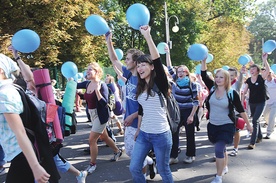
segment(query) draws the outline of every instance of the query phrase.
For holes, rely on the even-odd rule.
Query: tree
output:
[[[102,42],[104,41],[104,36],[92,36],[85,30],[84,23],[86,18],[91,14],[98,14],[106,18],[108,17],[113,18],[109,14],[105,14],[99,9],[100,4],[100,0],[85,0],[81,1],[67,0],[68,1],[58,0],[53,1],[45,0],[38,0],[26,1],[20,0],[16,1],[6,0],[1,3],[0,11],[2,15],[0,19],[0,39],[5,45],[1,48],[1,52],[7,53],[6,47],[10,43],[10,39],[15,32],[24,28],[32,29],[39,34],[41,40],[41,44],[38,50],[32,53],[33,57],[25,60],[31,67],[51,67],[56,66],[60,67],[62,63],[69,60],[73,61],[78,65],[79,69],[87,65],[88,62],[95,61],[99,61],[103,52]],[[26,53],[21,55],[27,57]]]
[[[276,0],[269,0],[267,3],[263,3],[259,5],[260,10],[258,11],[256,15],[253,19],[248,27],[248,29],[251,33],[253,36],[250,43],[250,52],[252,53],[253,57],[253,59],[258,62],[256,63],[261,63],[262,45],[262,40],[267,41],[265,40],[273,39],[271,40],[276,40]],[[276,53],[274,50],[274,54],[270,55],[269,58],[269,62],[272,63],[276,63]]]

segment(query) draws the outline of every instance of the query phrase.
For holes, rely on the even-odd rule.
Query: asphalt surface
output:
[[[276,135],[273,133],[270,140],[265,139],[260,143],[256,144],[256,148],[253,150],[247,150],[247,146],[249,143],[249,139],[247,136],[247,131],[243,130],[241,133],[241,140],[237,157],[229,157],[229,172],[223,176],[223,183],[276,183]],[[179,155],[179,163],[171,166],[174,182],[197,183],[210,183],[215,176],[216,170],[214,159],[214,147],[208,140],[206,130],[206,120],[201,121],[201,130],[196,133],[196,141],[197,153],[196,160],[191,164],[184,164],[183,160],[185,157],[185,149],[186,144],[185,137],[185,131],[182,131],[180,135],[180,144],[181,152]],[[109,162],[113,154],[112,150],[100,141],[99,146],[99,153],[97,161],[97,168],[95,172],[87,176],[86,183],[102,183],[106,182],[113,183],[124,183],[133,182],[129,170],[130,158],[124,153],[117,162]],[[62,156],[78,169],[83,170],[88,166],[90,158],[88,154],[84,152],[84,149],[88,147],[88,138],[90,130],[85,113],[84,108],[82,112],[77,112],[78,128],[77,133],[65,138],[64,141],[64,146],[61,150]],[[72,183],[76,182],[75,177],[69,173],[61,173],[61,178],[60,183]],[[159,174],[157,174],[155,178],[151,180],[147,175],[147,182],[163,182]],[[123,148],[124,144],[122,135],[120,136],[116,136],[118,146]],[[0,177],[0,182],[5,181],[5,174]],[[262,131],[265,137],[266,129],[262,127]],[[116,133],[117,129],[115,122],[113,129]],[[234,146],[229,146],[227,149],[231,151]],[[9,162],[4,166],[9,168]]]

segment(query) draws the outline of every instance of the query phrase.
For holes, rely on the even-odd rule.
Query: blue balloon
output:
[[[157,49],[160,54],[166,54],[165,48],[168,48],[168,46],[165,42],[161,42],[157,45]]]
[[[96,36],[103,35],[109,32],[109,27],[107,23],[101,16],[97,15],[93,14],[95,15],[91,15],[86,19],[85,24],[86,30],[91,34]]]
[[[250,60],[251,57],[248,55],[243,55],[239,57],[238,62],[239,64],[244,65],[246,65],[249,61],[250,63],[251,58]]]
[[[83,77],[83,73],[78,73],[77,76],[78,79],[82,79]]]
[[[83,77],[86,78],[87,72],[88,71],[84,71],[83,73]]]
[[[212,72],[214,72],[214,74],[216,74],[218,69],[216,69]]]
[[[32,30],[28,29],[23,29],[17,32],[16,32],[12,38],[12,44],[13,48],[23,53],[30,53],[35,51],[40,45],[40,38],[38,34]]]
[[[138,3],[136,3],[132,5],[127,9],[126,16],[126,18],[128,23],[133,29],[138,30],[139,30],[140,26],[147,25],[148,25],[150,18],[150,13],[148,9],[145,5]]]
[[[266,53],[270,53],[274,51],[276,47],[276,41],[274,40],[268,40],[264,43],[263,48],[263,52]]]
[[[75,63],[71,62],[72,61],[68,61],[64,63],[63,62],[61,69],[62,75],[67,78],[73,78],[77,75],[78,71],[78,69]]]
[[[231,67],[227,66],[223,66],[222,69],[228,71],[228,69]]]
[[[207,58],[206,63],[209,63],[213,61],[214,56],[213,55],[209,53]]]
[[[115,49],[115,52],[119,61],[120,60],[123,58],[123,51],[120,49]]]
[[[271,69],[275,74],[276,72],[276,64],[272,64],[274,65],[271,65]]]
[[[201,74],[201,64],[198,64],[195,68],[195,74]]]
[[[188,56],[191,60],[198,61],[204,60],[208,55],[208,50],[206,46],[202,44],[194,44],[190,46],[187,53],[188,53]]]

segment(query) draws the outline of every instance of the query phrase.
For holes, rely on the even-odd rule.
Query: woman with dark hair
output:
[[[138,79],[137,92],[136,96],[139,104],[138,119],[138,127],[135,136],[136,140],[131,158],[130,169],[134,183],[145,183],[146,181],[142,171],[144,161],[150,150],[154,149],[154,151],[156,158],[156,163],[158,171],[162,178],[163,182],[169,183],[173,182],[173,180],[169,164],[170,153],[172,144],[172,136],[166,114],[166,110],[161,104],[159,96],[153,89],[155,85],[162,94],[163,99],[169,94],[169,83],[161,61],[160,56],[150,34],[150,26],[141,26],[140,30],[147,42],[151,55],[142,55],[137,60],[137,67]]]
[[[248,149],[254,149],[255,147],[255,143],[258,143],[262,141],[263,135],[262,137],[261,127],[259,121],[259,119],[263,112],[265,105],[266,100],[268,99],[265,82],[265,78],[268,76],[270,69],[269,65],[267,61],[268,53],[263,53],[262,58],[265,68],[265,70],[261,75],[260,72],[261,71],[259,66],[254,64],[250,66],[250,71],[251,77],[250,77],[246,80],[244,90],[242,94],[242,101],[244,101],[244,98],[249,88],[250,91],[249,96],[249,102],[252,119],[253,128],[253,132],[251,136],[250,144],[248,145]]]

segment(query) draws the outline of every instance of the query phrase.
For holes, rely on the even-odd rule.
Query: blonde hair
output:
[[[230,76],[229,72],[223,69],[218,69],[215,75],[215,76],[219,73],[221,72],[223,75],[225,79],[225,81],[224,86],[226,91],[228,92],[230,90],[231,86]],[[215,84],[214,84],[217,89],[218,86],[215,81]]]
[[[96,62],[93,62],[91,63],[87,66],[91,66],[96,72],[96,76],[97,74],[98,79],[101,79],[103,75],[103,71],[100,65]]]

